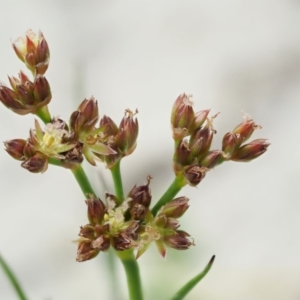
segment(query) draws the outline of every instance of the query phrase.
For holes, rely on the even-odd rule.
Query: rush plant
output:
[[[71,171],[82,191],[87,208],[87,223],[80,226],[77,242],[77,255],[74,250],[74,258],[79,262],[90,260],[111,248],[123,264],[126,274],[130,300],[143,300],[143,291],[139,271],[138,258],[145,253],[151,243],[155,244],[161,256],[165,257],[168,247],[180,250],[187,250],[195,244],[188,232],[180,228],[179,218],[189,209],[189,198],[175,196],[185,186],[198,186],[210,169],[228,161],[247,162],[257,158],[267,150],[269,143],[264,139],[259,139],[248,142],[253,132],[260,127],[249,116],[244,116],[244,120],[231,131],[224,135],[220,149],[210,149],[215,132],[213,121],[216,116],[209,116],[209,110],[194,111],[190,95],[182,94],[178,96],[171,111],[172,137],[174,141],[174,151],[173,160],[174,180],[160,199],[152,199],[150,187],[152,177],[148,176],[144,185],[134,185],[130,191],[123,191],[120,164],[124,157],[132,154],[136,148],[139,128],[137,117],[137,111],[125,110],[124,116],[120,122],[116,123],[107,115],[99,116],[97,100],[93,97],[84,99],[75,111],[70,114],[69,120],[63,120],[50,114],[49,105],[52,98],[50,85],[45,76],[49,64],[50,54],[47,41],[41,31],[37,34],[30,30],[25,35],[13,42],[13,49],[28,70],[29,75],[21,70],[17,77],[8,77],[10,86],[0,84],[0,100],[4,106],[20,116],[30,114],[35,115],[38,119],[33,120],[33,128],[29,130],[29,136],[22,139],[13,139],[4,142],[6,152],[13,158],[21,162],[21,166],[32,173],[43,173],[54,165]],[[83,159],[95,167],[102,162],[112,175],[115,190],[96,195],[82,166]],[[170,299],[175,300],[183,299],[186,295],[209,271],[214,261],[213,255],[206,268],[177,291]],[[26,299],[24,292],[6,262],[1,257],[0,262],[20,299]]]

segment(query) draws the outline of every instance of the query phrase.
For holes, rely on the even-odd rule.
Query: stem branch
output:
[[[179,177],[175,177],[175,178],[167,190],[162,196],[159,200],[155,205],[152,210],[152,214],[155,216],[161,207],[171,201],[182,188],[182,187],[186,185],[185,179],[181,177],[177,176]]]
[[[96,196],[96,195],[88,179],[84,170],[81,165],[78,164],[75,168],[71,169],[71,170],[79,185],[85,197],[88,194],[92,194]]]
[[[115,204],[120,205],[124,200],[124,196],[122,180],[120,169],[120,164],[121,160],[119,160],[114,166],[110,168],[114,184],[115,192],[115,194],[117,198],[117,203]]]

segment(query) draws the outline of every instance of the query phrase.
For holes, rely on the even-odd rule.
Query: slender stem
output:
[[[179,176],[177,177],[175,177],[175,178],[167,190],[163,195],[158,201],[155,205],[152,210],[152,214],[155,216],[161,207],[171,201],[181,189],[182,187],[186,185],[186,183],[185,179]]]
[[[78,164],[75,168],[71,169],[71,170],[77,181],[84,195],[87,196],[87,194],[91,194],[96,195],[88,179],[84,170],[81,165]]]
[[[27,300],[27,297],[26,297],[24,292],[21,287],[20,284],[12,271],[1,255],[0,256],[0,264],[6,275],[13,287],[20,300]]]
[[[115,192],[117,199],[117,205],[120,205],[124,200],[124,196],[122,180],[120,169],[120,164],[121,160],[119,160],[114,166],[110,168],[114,184]]]
[[[143,296],[139,271],[139,267],[133,253],[133,250],[129,249],[129,250],[122,251],[118,251],[116,252],[119,258],[120,258],[125,270],[127,279],[127,283],[129,292],[129,299],[132,300],[143,300]]]
[[[51,116],[48,109],[48,106],[47,105],[39,109],[36,113],[37,116],[46,124],[50,122],[51,120]]]

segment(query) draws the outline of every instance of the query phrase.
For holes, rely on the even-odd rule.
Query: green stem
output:
[[[75,168],[71,169],[71,170],[77,181],[85,197],[88,194],[92,194],[96,196],[96,195],[88,179],[84,170],[80,164],[78,164]]]
[[[152,214],[155,216],[161,207],[171,201],[182,188],[183,187],[187,184],[186,183],[185,179],[179,176],[177,177],[176,177],[167,190],[163,195],[158,201],[155,205],[152,210]]]
[[[211,268],[213,264],[215,258],[215,254],[210,260],[204,270],[193,278],[178,291],[170,300],[182,300],[207,274]]]
[[[120,169],[120,164],[121,160],[119,160],[114,166],[110,168],[114,184],[115,192],[117,199],[117,205],[120,205],[124,200],[124,196],[122,180]]]
[[[129,299],[132,300],[143,300],[143,296],[140,277],[138,264],[134,256],[133,252],[134,251],[130,249],[128,250],[122,251],[118,251],[116,252],[119,258],[120,258],[125,270],[127,279],[127,283],[129,292]]]
[[[49,123],[51,120],[51,116],[48,109],[48,105],[44,106],[37,111],[36,114],[45,124]]]
[[[14,274],[0,254],[0,264],[4,271],[6,275],[13,287],[20,300],[27,300],[27,298],[20,285],[17,279]]]

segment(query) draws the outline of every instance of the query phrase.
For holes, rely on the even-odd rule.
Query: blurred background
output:
[[[14,1],[2,0],[0,15],[0,80],[7,84],[7,75],[16,75],[23,66],[14,54],[10,43],[29,29],[42,30],[50,46],[51,56],[50,66],[46,74],[52,89],[53,97],[50,107],[51,113],[67,120],[83,99],[92,95],[98,100],[101,115],[107,114],[117,122],[122,119],[125,108],[139,109],[140,132],[136,151],[122,163],[125,190],[129,191],[134,184],[144,184],[149,173],[153,178],[151,184],[154,203],[173,180],[172,159],[173,144],[170,127],[170,111],[175,98],[183,92],[194,95],[195,111],[208,108],[214,113],[221,112],[214,124],[218,132],[214,139],[214,148],[220,148],[222,136],[242,121],[241,111],[248,113],[263,128],[253,134],[253,138],[268,138],[272,144],[266,154],[251,163],[226,163],[211,171],[197,188],[186,187],[180,194],[189,197],[191,206],[181,221],[181,227],[194,237],[196,246],[186,251],[169,251],[166,260],[160,257],[153,246],[139,259],[146,299],[167,299],[185,282],[202,270],[214,253],[216,260],[211,272],[185,299],[233,300],[300,299],[300,187],[299,149],[300,107],[300,2],[296,0],[190,1],[57,1]],[[110,281],[108,255],[102,252],[96,259],[83,263],[75,263],[76,245],[71,241],[76,240],[80,225],[87,224],[85,203],[79,187],[69,171],[52,166],[42,175],[29,173],[2,150],[0,157],[1,198],[0,203],[0,252],[9,263],[20,280],[29,298],[35,300],[128,299],[124,275],[120,263],[116,261],[117,284]],[[0,141],[27,137],[34,120],[32,115],[21,117],[0,105]],[[103,166],[95,168],[86,167],[96,189],[102,199],[105,191],[113,192],[110,176]],[[0,299],[17,299],[11,287],[0,269]]]

